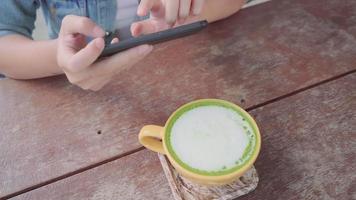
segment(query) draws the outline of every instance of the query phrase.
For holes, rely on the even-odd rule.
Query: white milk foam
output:
[[[211,105],[212,106],[203,106],[195,108],[184,113],[177,120],[173,126],[171,132],[171,145],[180,160],[193,168],[206,171],[220,171],[229,169],[239,164],[237,161],[241,158],[249,142],[249,138],[245,131],[250,130],[252,134],[252,129],[248,123],[236,112],[230,109],[224,107]],[[244,125],[246,130],[243,129]]]

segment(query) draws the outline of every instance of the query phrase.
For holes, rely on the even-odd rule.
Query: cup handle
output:
[[[163,149],[162,137],[164,132],[164,128],[160,126],[152,125],[145,125],[141,130],[139,134],[139,141],[142,145],[148,149],[149,149],[158,153],[165,154],[164,147]]]

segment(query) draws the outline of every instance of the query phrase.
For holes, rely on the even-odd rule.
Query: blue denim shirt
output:
[[[49,34],[50,38],[57,38],[59,32],[62,19],[68,14],[72,14],[80,16],[85,16],[90,18],[107,31],[114,31],[114,25],[117,8],[117,0],[1,0],[0,7],[0,11],[1,15],[0,20],[0,36],[11,34],[20,34],[32,38],[32,32],[34,28],[34,23],[36,19],[36,9],[42,8],[49,30]]]

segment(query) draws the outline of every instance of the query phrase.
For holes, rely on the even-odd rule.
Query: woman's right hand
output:
[[[143,45],[136,47],[130,49],[101,60],[97,60],[104,48],[105,44],[103,38],[105,34],[105,31],[88,18],[79,16],[69,15],[63,19],[58,41],[57,58],[57,62],[64,72],[71,83],[80,87],[83,89],[96,91],[100,89],[111,80],[112,77],[123,70],[132,66],[141,60],[152,51],[152,46],[148,45]],[[87,36],[95,38],[88,43],[86,41]]]

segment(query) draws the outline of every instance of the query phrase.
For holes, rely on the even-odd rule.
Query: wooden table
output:
[[[143,62],[121,73],[107,86],[99,92],[83,91],[69,84],[63,76],[31,81],[0,80],[0,198],[33,199],[172,199],[171,193],[156,154],[142,148],[137,140],[138,131],[144,124],[163,124],[171,112],[182,104],[198,98],[222,98],[236,103],[247,109],[256,119],[261,129],[263,142],[261,153],[256,163],[260,178],[260,183],[256,191],[240,199],[356,199],[356,1],[349,0],[345,1],[274,0],[242,11],[228,19],[210,25],[208,29],[196,35],[161,45]]]

